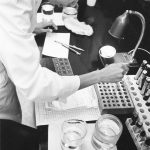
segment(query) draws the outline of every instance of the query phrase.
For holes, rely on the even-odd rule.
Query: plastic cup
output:
[[[113,47],[109,45],[105,45],[107,46],[102,46],[104,47],[100,48],[99,52],[100,58],[101,56],[104,61],[105,65],[111,64],[114,63],[114,57],[116,54],[116,49]]]
[[[69,119],[71,120],[67,120],[63,122],[62,127],[61,145],[61,146],[63,150],[68,150],[72,149],[76,150],[80,150],[82,145],[87,132],[87,129],[86,122],[82,121],[83,120],[73,119]]]
[[[116,144],[122,132],[123,128],[122,124],[118,118],[116,116],[108,114],[105,114],[101,116],[97,121],[95,125],[95,129],[92,137],[92,143],[93,147],[97,150],[113,150],[117,149],[116,146]]]
[[[87,5],[91,7],[95,6],[96,2],[96,0],[87,0]]]
[[[42,16],[44,21],[51,22],[49,21],[53,20],[54,9],[54,5],[52,5],[48,2],[44,2],[46,3],[42,3],[41,7],[41,11],[43,16]]]

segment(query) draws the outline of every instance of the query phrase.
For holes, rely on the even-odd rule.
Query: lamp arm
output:
[[[134,59],[135,54],[141,42],[144,35],[145,28],[146,24],[145,26],[145,20],[144,16],[140,13],[136,11],[134,11],[128,10],[128,13],[131,14],[135,15],[140,18],[142,25],[141,33],[138,41],[134,49],[133,50],[133,51],[131,58],[132,62]]]

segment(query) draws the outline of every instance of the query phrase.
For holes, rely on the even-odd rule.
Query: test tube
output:
[[[150,95],[148,99],[147,98],[147,103],[149,103],[150,105]]]
[[[147,72],[147,76],[150,77],[150,64],[147,64],[146,67]]]
[[[138,88],[141,90],[143,86],[144,82],[146,78],[147,72],[147,70],[143,70],[143,71],[141,75],[138,80],[137,85],[138,83]]]
[[[143,98],[144,100],[148,100],[148,99],[150,96],[150,89],[148,89],[146,93],[145,93]]]
[[[141,121],[137,121],[135,125],[133,127],[133,131],[136,133],[141,132],[141,128],[143,124]]]
[[[138,113],[134,111],[132,117],[131,116],[132,121],[131,125],[135,125],[136,122],[138,118]]]
[[[137,80],[138,80],[138,79],[142,73],[145,67],[148,62],[145,60],[143,60],[143,61],[135,76],[134,79]]]
[[[146,77],[146,81],[145,79],[141,92],[142,96],[143,95],[145,94],[149,87],[148,85],[150,84],[150,77]]]
[[[144,104],[149,107],[150,105],[150,103],[149,98],[148,101]]]

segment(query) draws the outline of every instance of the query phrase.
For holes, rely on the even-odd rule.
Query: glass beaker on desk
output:
[[[87,129],[86,122],[82,120],[74,119],[69,119],[71,120],[67,120],[63,122],[62,127],[62,131],[61,144],[62,150],[81,150],[81,147],[82,145],[87,132]]]
[[[108,114],[105,114],[101,116],[97,121],[95,125],[95,129],[92,137],[92,142],[91,140],[93,147],[97,150],[116,150],[117,148],[116,149],[116,144],[122,132],[123,126],[122,128],[122,123],[120,121],[116,116]]]

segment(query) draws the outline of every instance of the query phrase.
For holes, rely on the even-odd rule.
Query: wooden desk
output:
[[[90,37],[71,33],[70,44],[75,45],[84,49],[85,53],[84,51],[81,56],[79,56],[71,52],[69,52],[69,60],[75,75],[79,75],[85,73],[95,70],[98,68],[102,68],[103,66],[100,60],[98,53],[99,49],[104,45],[109,44],[115,47],[119,51],[128,51],[134,47],[134,43],[136,39],[136,35],[137,35],[134,29],[131,24],[130,28],[132,28],[132,32],[131,37],[130,35],[127,42],[127,40],[121,41],[116,41],[118,40],[112,38],[108,33],[108,31],[115,17],[124,12],[124,8],[123,7],[115,12],[115,9],[113,9],[114,12],[111,11],[113,6],[110,5],[108,8],[107,5],[102,5],[100,2],[102,1],[97,2],[96,6],[94,7],[90,7],[86,6],[86,1],[80,0],[79,3],[79,10],[78,19],[81,21],[86,21],[84,22],[90,23],[94,30],[94,34]],[[125,121],[128,116],[124,115],[118,115],[123,124],[123,132],[117,144],[118,148],[118,150],[136,150],[136,148],[128,131],[125,125]],[[40,137],[41,145],[41,150],[48,150],[48,143],[47,145],[48,137],[48,126],[40,126],[38,129]],[[54,67],[53,65],[50,57],[44,56],[43,57],[43,61],[45,61],[45,66],[50,69],[54,71]],[[41,47],[44,43],[44,41],[45,35],[40,36],[36,37],[37,42]],[[65,28],[61,26],[57,32],[71,32]]]

